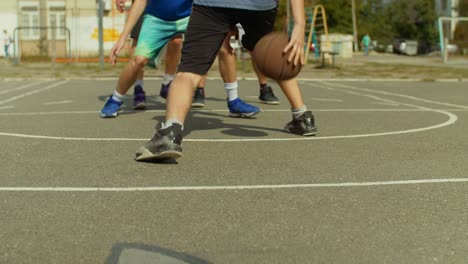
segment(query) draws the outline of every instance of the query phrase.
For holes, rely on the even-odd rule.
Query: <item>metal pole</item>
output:
[[[99,62],[100,68],[104,68],[104,56],[103,37],[103,23],[104,9],[104,5],[103,0],[98,0],[98,31],[99,51]]]
[[[355,0],[351,0],[352,2],[352,16],[353,30],[354,46],[354,50],[355,52],[359,51],[358,39],[357,34],[358,36],[357,29],[356,13],[355,8]]]

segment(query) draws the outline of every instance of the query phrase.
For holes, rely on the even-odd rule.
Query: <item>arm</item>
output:
[[[123,30],[120,35],[119,39],[116,43],[111,50],[110,61],[111,64],[115,64],[117,59],[118,55],[124,46],[125,42],[139,18],[143,13],[146,6],[148,0],[135,0],[129,12],[128,17]]]
[[[290,41],[283,51],[285,53],[289,50],[291,50],[291,53],[288,59],[289,62],[293,62],[295,66],[299,64],[304,64],[304,47],[305,25],[304,0],[289,0],[290,2],[292,12],[294,21],[294,25]]]

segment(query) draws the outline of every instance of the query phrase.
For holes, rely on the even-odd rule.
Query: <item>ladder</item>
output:
[[[326,55],[321,51],[331,51],[331,43],[328,37],[328,32],[327,19],[325,9],[323,5],[317,5],[314,7],[313,14],[311,20],[310,27],[307,29],[306,27],[307,42],[305,54],[305,61],[307,64],[310,49],[312,42],[315,44],[315,54],[318,58],[322,52],[322,57]],[[320,41],[320,36],[324,34],[326,36],[325,38],[326,42],[318,44]],[[320,53],[317,51],[320,46]]]

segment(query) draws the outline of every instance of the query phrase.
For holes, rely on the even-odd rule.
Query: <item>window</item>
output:
[[[67,34],[65,27],[66,27],[65,4],[64,2],[49,2],[48,5],[48,27],[54,27],[48,29],[48,39],[52,39],[55,37],[55,39],[65,39]],[[53,34],[55,29],[55,36]]]
[[[39,17],[39,2],[20,2],[20,27],[24,27],[26,28],[19,31],[23,39],[30,40],[34,40],[39,39],[40,35],[40,29],[27,28],[29,27],[40,26]]]

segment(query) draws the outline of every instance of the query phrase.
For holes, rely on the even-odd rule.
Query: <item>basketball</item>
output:
[[[296,77],[299,73],[302,66],[301,64],[296,65],[287,61],[291,51],[290,49],[286,54],[282,52],[289,42],[289,36],[284,32],[272,32],[261,38],[254,47],[253,55],[253,59],[259,71],[269,78],[276,80],[288,80]]]

